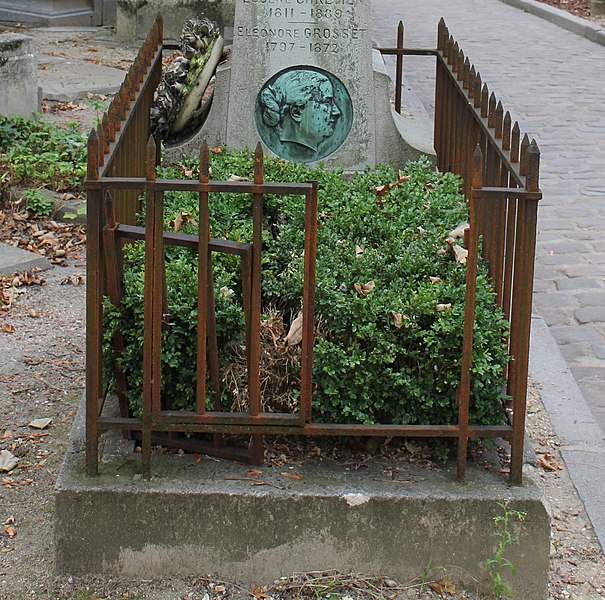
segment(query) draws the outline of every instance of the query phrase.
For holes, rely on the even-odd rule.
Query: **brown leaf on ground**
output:
[[[557,457],[551,454],[546,454],[538,456],[538,461],[540,465],[544,470],[549,471],[556,471],[562,468],[557,459]]]
[[[2,333],[7,333],[11,334],[16,332],[14,325],[7,323],[4,324],[3,324],[1,329]]]
[[[299,474],[295,473],[286,472],[283,472],[282,471],[281,476],[292,479],[297,480],[302,480],[303,478],[303,476]]]
[[[19,460],[8,450],[2,450],[0,453],[0,472],[4,471],[9,472],[15,468],[18,464]]]
[[[447,594],[456,594],[456,588],[455,584],[452,579],[448,577],[444,577],[437,582],[429,583],[428,586],[435,592],[443,596]]]

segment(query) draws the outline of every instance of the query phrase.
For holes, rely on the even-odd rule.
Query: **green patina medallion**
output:
[[[282,158],[297,162],[309,162],[321,160],[334,152],[343,144],[351,129],[353,117],[353,111],[350,95],[342,82],[332,74],[321,69],[307,66],[297,66],[285,69],[272,76],[262,87],[257,97],[255,108],[255,121],[257,130],[263,142],[273,153]]]

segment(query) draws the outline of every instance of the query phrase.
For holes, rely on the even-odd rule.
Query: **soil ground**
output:
[[[277,584],[262,582],[252,590],[233,582],[223,582],[209,575],[192,578],[131,579],[102,576],[70,577],[55,575],[53,540],[53,487],[66,447],[70,427],[82,397],[84,386],[84,336],[85,264],[80,245],[67,252],[66,266],[55,266],[49,271],[5,279],[0,288],[11,304],[0,311],[0,450],[10,451],[18,460],[17,468],[0,474],[0,600],[27,598],[69,599],[145,598],[163,600],[181,599],[306,598],[329,597],[318,593],[323,586],[337,597],[406,599],[417,598],[478,598],[472,591],[461,591],[441,573],[433,573],[426,581],[401,582],[358,576],[340,577],[333,573],[298,575]],[[605,559],[559,453],[559,443],[540,401],[539,388],[530,386],[528,431],[538,455],[537,472],[552,520],[551,572],[549,598],[557,600],[605,598]],[[30,30],[37,52],[90,60],[126,69],[134,51],[102,41],[89,34]],[[97,113],[91,102],[79,101],[72,103],[46,103],[46,118],[65,121],[77,120],[85,131],[93,125]],[[0,241],[9,242],[15,238],[15,225],[8,206],[0,210]],[[82,239],[79,229],[67,232],[48,222],[29,221],[27,225],[46,231],[54,230],[62,241]],[[571,11],[586,10],[589,0],[547,2]],[[39,430],[28,425],[36,419],[52,419],[47,427]]]

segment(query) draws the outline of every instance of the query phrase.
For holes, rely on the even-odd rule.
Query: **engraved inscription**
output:
[[[339,53],[352,41],[360,40],[369,29],[355,26],[355,5],[364,3],[364,0],[242,0],[247,4],[253,4],[271,20],[269,27],[236,25],[235,36],[246,38],[258,38],[265,41],[265,49],[269,52],[289,52],[295,50],[302,50],[313,53]]]

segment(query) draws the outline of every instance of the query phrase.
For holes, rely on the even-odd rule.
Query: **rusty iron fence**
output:
[[[200,174],[197,181],[158,179],[159,147],[149,133],[149,112],[153,91],[159,82],[163,44],[161,18],[159,16],[99,129],[90,133],[86,186],[88,197],[86,448],[87,473],[97,474],[99,435],[114,428],[141,440],[143,473],[150,473],[152,446],[158,439],[188,449],[200,449],[197,441],[173,438],[176,433],[213,433],[208,452],[253,463],[262,461],[264,434],[430,437],[451,438],[457,440],[457,477],[464,479],[469,438],[503,438],[512,442],[511,482],[521,484],[530,318],[538,190],[539,152],[535,142],[520,141],[518,124],[511,127],[508,113],[503,118],[501,103],[496,103],[441,21],[436,50],[404,49],[402,24],[399,28],[397,46],[382,53],[397,55],[399,85],[402,81],[403,55],[412,54],[436,57],[435,144],[439,168],[463,175],[470,206],[470,226],[464,237],[468,250],[462,365],[457,395],[458,423],[449,425],[315,423],[312,412],[315,272],[317,213],[317,183],[271,183],[264,180],[262,147],[256,146],[254,181],[211,181],[208,146],[200,148]],[[300,403],[298,411],[289,414],[263,411],[260,384],[261,257],[264,195],[296,194],[304,198],[305,216],[303,320]],[[122,247],[130,240],[145,240],[145,267],[142,416],[130,415],[124,393],[126,384],[124,373],[116,372],[119,415],[106,415],[103,409],[107,392],[103,384],[102,342],[103,338],[102,306],[104,294],[118,307],[122,296]],[[196,410],[174,412],[161,404],[161,352],[166,313],[165,247],[171,245],[187,247],[198,253],[198,300],[196,370]],[[480,247],[487,262],[499,303],[510,322],[508,382],[512,417],[508,425],[484,426],[469,424],[469,413],[477,263]],[[240,257],[249,389],[247,412],[221,412],[212,261],[212,253],[227,253]],[[209,238],[209,194],[222,192],[251,195],[253,231],[251,244]],[[187,191],[199,194],[200,236],[163,231],[163,196],[166,191]],[[225,445],[223,434],[250,435],[249,450],[243,454]],[[135,226],[138,204],[145,198],[145,226]],[[206,377],[212,384],[213,410],[207,408]],[[118,331],[113,340],[115,353],[120,354],[124,343]],[[397,109],[401,108],[401,92],[397,93]]]

